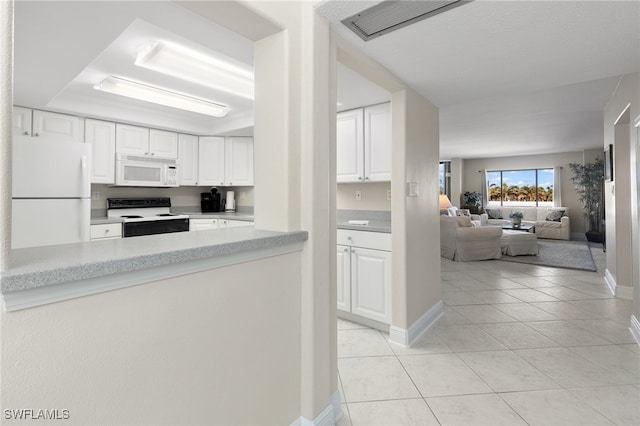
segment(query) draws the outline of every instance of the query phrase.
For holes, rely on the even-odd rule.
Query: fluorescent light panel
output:
[[[135,65],[201,85],[249,99],[254,99],[254,80],[252,72],[229,63],[181,46],[168,43],[162,43],[154,41],[140,48],[136,59]]]
[[[343,20],[341,22],[365,41],[378,37],[464,4],[472,0],[386,0]]]
[[[112,76],[105,78],[101,83],[94,86],[95,89],[152,103],[220,118],[225,116],[229,112],[229,108],[224,105],[218,104],[183,94],[144,84]]]

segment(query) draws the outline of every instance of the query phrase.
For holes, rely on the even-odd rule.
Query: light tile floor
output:
[[[473,262],[452,262],[442,258],[442,292],[446,311],[436,324],[409,350],[389,343],[388,334],[338,319],[338,363],[344,415],[339,425],[578,425],[640,425],[640,349],[628,330],[632,307],[631,301],[613,298],[603,281],[605,256],[600,247],[594,246],[591,250],[599,272],[587,272],[497,261]]]

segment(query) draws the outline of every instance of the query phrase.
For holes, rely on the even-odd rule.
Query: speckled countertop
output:
[[[8,293],[68,282],[126,272],[130,272],[165,265],[279,246],[295,242],[305,241],[308,237],[307,231],[287,232],[280,232],[257,230],[251,227],[241,227],[207,231],[175,233],[51,246],[17,249],[12,251],[12,266],[0,274],[0,292]]]
[[[250,213],[236,212],[231,213],[223,212],[212,213],[192,212],[178,212],[175,214],[184,214],[194,219],[212,219],[217,218],[247,221],[254,221],[254,215]],[[91,225],[94,225],[123,222],[122,218],[109,218],[105,216],[100,216],[96,217],[91,217]]]
[[[336,216],[338,229],[356,230],[374,232],[391,233],[391,211],[359,210],[337,210],[337,214]],[[355,225],[347,223],[350,220],[367,220],[369,221],[368,225]]]

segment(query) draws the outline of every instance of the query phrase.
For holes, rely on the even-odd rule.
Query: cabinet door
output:
[[[115,123],[90,119],[86,119],[85,124],[85,143],[92,145],[91,158],[91,183],[115,184],[115,142],[116,138],[115,133]]]
[[[363,130],[363,109],[358,109],[337,114],[337,132],[336,136],[337,150],[337,162],[336,166],[337,172],[337,182],[360,182],[364,180],[364,162],[363,157],[364,153]]]
[[[225,142],[224,137],[199,137],[198,165],[198,179],[199,185],[204,186],[213,185],[211,186],[221,185],[225,185]]]
[[[348,312],[351,311],[351,259],[350,247],[342,245],[337,245],[337,309]]]
[[[179,186],[194,186],[198,185],[198,137],[192,135],[178,134],[179,158]]]
[[[82,143],[84,138],[84,120],[79,117],[43,111],[33,110],[32,137],[41,137],[44,141],[65,142],[71,142]]]
[[[255,222],[250,221],[234,220],[227,220],[227,227],[242,227],[253,226]]]
[[[253,157],[253,138],[247,137],[231,137],[226,139],[225,144],[225,184],[229,186],[253,186],[254,182]]]
[[[161,158],[165,158],[178,159],[178,134],[173,132],[158,130],[154,129],[150,129],[149,134],[149,149],[150,155]]]
[[[216,229],[218,228],[218,219],[190,219],[190,231],[196,231]]]
[[[358,315],[388,324],[391,320],[391,252],[359,248],[351,248],[351,312]]]
[[[149,154],[149,129],[147,128],[122,124],[116,124],[116,152],[118,153],[144,156]]]
[[[32,110],[28,108],[20,107],[13,107],[12,122],[12,135],[14,141],[24,140],[28,140],[31,138],[32,122]]]
[[[386,103],[380,105],[364,108],[364,155],[365,181],[391,181],[392,136],[391,129],[391,112],[390,103]]]
[[[225,219],[218,219],[218,228],[228,228],[229,226],[229,220]]]

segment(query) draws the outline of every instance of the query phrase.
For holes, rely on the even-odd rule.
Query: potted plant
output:
[[[517,212],[510,212],[509,214],[509,218],[512,219],[512,223],[514,227],[518,227],[521,225],[521,221],[523,217],[523,212],[515,211]]]
[[[575,187],[579,201],[582,205],[585,211],[583,213],[587,222],[587,229],[586,236],[588,241],[601,243],[603,240],[602,223],[603,215],[603,205],[604,163],[602,159],[597,156],[594,162],[585,164],[575,163],[570,163],[569,166],[573,174],[571,180]]]
[[[463,202],[461,208],[469,210],[471,214],[481,214],[481,194],[477,192],[473,191],[468,191],[463,193]]]

